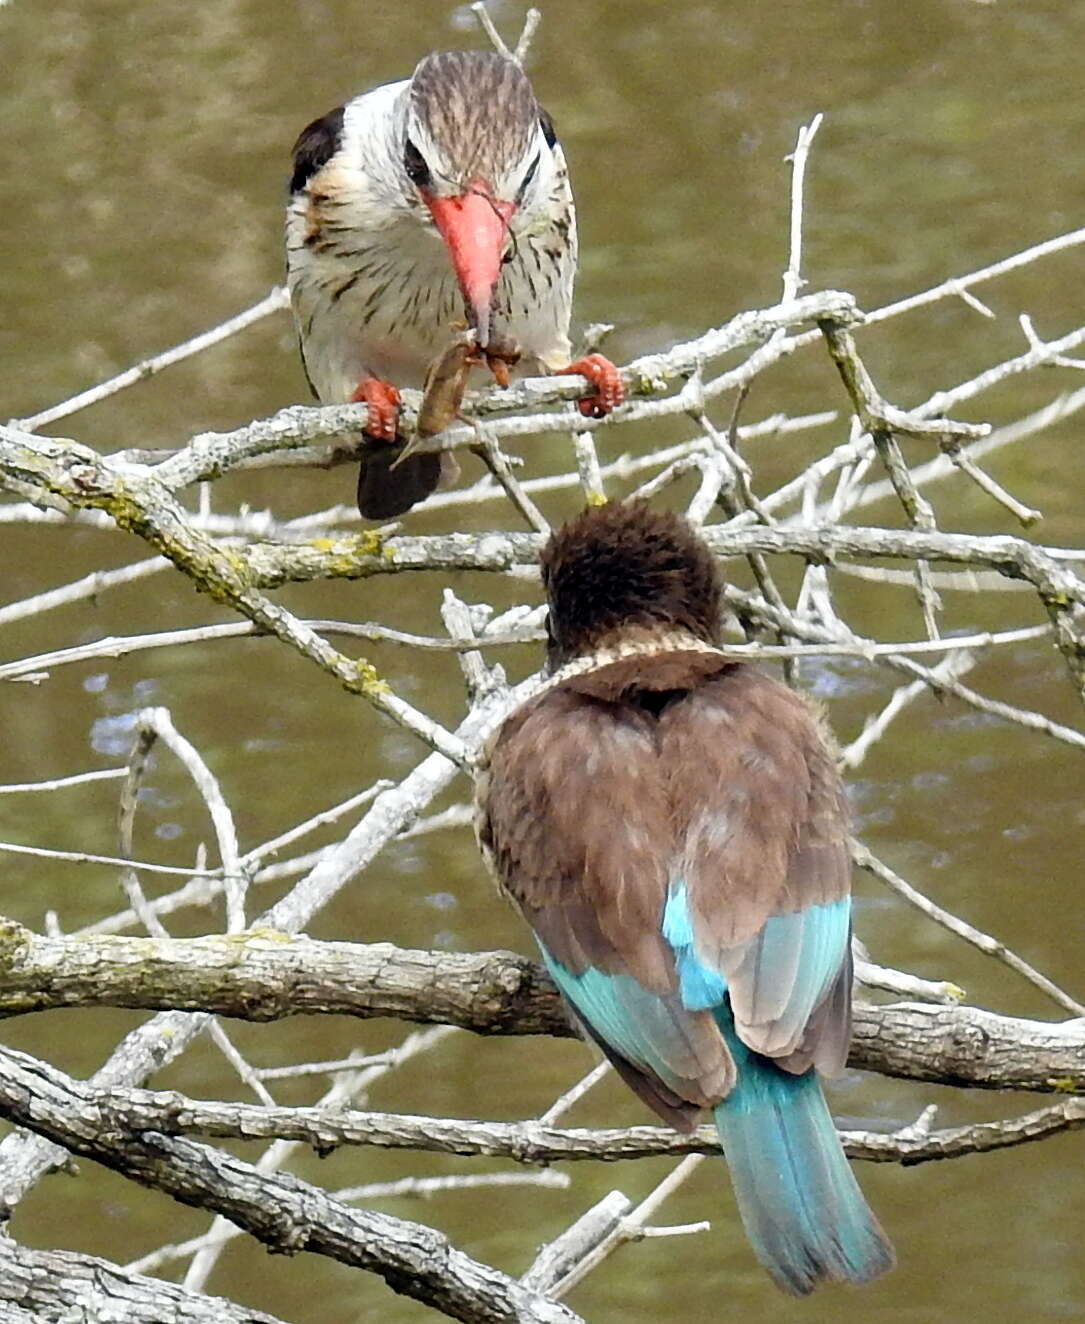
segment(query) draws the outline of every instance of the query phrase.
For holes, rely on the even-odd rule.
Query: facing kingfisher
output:
[[[549,606],[551,682],[504,721],[492,741],[478,788],[478,839],[490,866],[535,933],[547,967],[584,1033],[596,1042],[628,1085],[670,1125],[689,1132],[708,1108],[716,1123],[745,1229],[759,1260],[782,1290],[805,1295],[821,1281],[865,1282],[893,1266],[893,1251],[848,1166],[817,1077],[844,1067],[851,1030],[850,869],[846,804],[834,760],[808,704],[784,685],[743,662],[729,660],[720,648],[721,585],[711,553],[685,520],[638,502],[590,509],[552,535],[541,559]]]
[[[616,367],[598,353],[571,361],[569,330],[578,251],[575,210],[565,159],[552,123],[518,64],[494,52],[436,52],[422,59],[410,78],[370,90],[305,127],[295,145],[286,232],[288,282],[307,378],[322,403],[356,400],[367,404],[366,438],[358,492],[359,508],[366,518],[387,519],[455,481],[457,470],[452,453],[404,455],[396,445],[400,386],[422,387],[429,368],[448,347],[453,328],[466,322],[499,383],[506,384],[508,366],[584,375],[594,389],[580,404],[583,412],[600,418],[621,402],[624,389]]]

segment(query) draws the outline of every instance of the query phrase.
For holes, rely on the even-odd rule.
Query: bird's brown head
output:
[[[634,501],[590,508],[554,532],[542,552],[541,567],[549,605],[550,664],[557,665],[638,634],[650,636],[682,631],[710,644],[719,643],[722,606],[722,583],[710,551],[688,522],[680,515],[653,509],[646,502]]]
[[[509,239],[509,223],[552,164],[548,156],[554,145],[553,130],[521,68],[514,61],[492,52],[457,51],[432,53],[420,62],[409,83],[403,152],[403,170],[425,204],[447,248],[464,300],[468,318],[483,349],[489,344],[493,299]]]

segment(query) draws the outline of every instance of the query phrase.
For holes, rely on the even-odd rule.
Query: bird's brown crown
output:
[[[723,588],[711,553],[688,522],[679,515],[654,509],[642,500],[590,508],[554,532],[543,550],[540,567],[549,602],[550,662],[559,665],[640,630],[650,634],[685,631],[712,645],[719,641]]]
[[[466,183],[475,174],[492,182],[517,164],[530,147],[540,122],[540,110],[530,83],[519,65],[495,52],[477,51],[432,52],[419,63],[410,82],[411,111],[461,182]]]

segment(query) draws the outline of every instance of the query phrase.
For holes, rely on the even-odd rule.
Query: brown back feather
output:
[[[839,778],[806,701],[781,684],[747,665],[734,665],[701,686],[687,703],[667,709],[660,718],[660,755],[667,765],[673,803],[681,817],[676,825],[695,926],[705,944],[705,952],[718,967],[723,952],[750,939],[771,915],[794,912],[846,896],[850,888],[846,809]]]
[[[777,1058],[786,1070],[833,1069],[844,1061],[850,1026],[850,961],[804,1011],[790,996],[795,972],[783,967],[772,987],[760,980],[759,940],[767,920],[845,897],[850,887],[846,809],[836,768],[808,704],[776,680],[711,652],[679,651],[628,656],[572,678],[531,701],[506,721],[494,742],[489,772],[480,783],[481,839],[500,879],[552,956],[574,975],[591,968],[631,976],[658,999],[656,1049],[674,1040],[670,1085],[603,1045],[623,1076],[660,1115],[677,1126],[688,1123],[688,1110],[723,1096],[733,1081],[733,1064],[711,1016],[681,1008],[672,951],[660,932],[669,886],[682,879],[698,939],[698,955],[728,978],[739,1032],[750,1046]],[[558,658],[588,651],[611,630],[612,614],[629,613],[620,557],[608,560],[608,540],[593,544],[601,511],[593,511],[550,542],[544,562]],[[683,567],[657,555],[638,582],[649,603],[636,622],[651,633],[662,625],[714,639],[720,586],[706,551],[692,591],[679,592],[690,562],[685,547]],[[629,528],[629,507],[624,507],[611,532]],[[678,540],[693,534],[678,520]]]
[[[734,1083],[733,1063],[710,1013],[685,1010],[679,996],[673,955],[659,928],[667,893],[672,832],[670,807],[657,757],[654,718],[633,704],[613,705],[561,685],[530,702],[507,719],[494,742],[487,770],[479,782],[479,841],[498,878],[550,955],[576,976],[590,967],[608,974],[631,976],[645,992],[638,1022],[639,1033],[668,1071],[667,1084],[643,1063],[631,1061],[608,1044],[603,1047],[623,1077],[665,1121],[688,1130],[696,1111],[722,1099]],[[603,1043],[601,1035],[589,1025],[590,1036]]]
[[[608,973],[630,973],[654,993],[669,994],[677,988],[672,956],[658,929],[668,883],[669,809],[664,786],[656,771],[653,722],[632,707],[618,710],[561,686],[524,706],[505,723],[491,754],[486,814],[497,875],[553,956],[576,975],[591,966]]]
[[[804,910],[846,898],[851,890],[847,808],[837,770],[808,705],[788,688],[748,667],[738,666],[704,683],[687,701],[668,706],[660,716],[660,756],[669,770],[683,878],[701,961],[725,975],[739,1035],[753,1049],[780,1060],[788,1070],[801,1071],[815,1063],[826,1072],[842,1067],[850,1034],[850,964],[845,946],[841,970],[827,972],[826,984],[819,989],[799,980],[802,943],[811,941],[798,916]],[[762,961],[765,924],[777,916],[769,962]],[[794,916],[794,932],[783,945],[779,925]]]

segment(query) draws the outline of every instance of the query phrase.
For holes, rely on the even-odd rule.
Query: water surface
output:
[[[800,124],[826,112],[809,169],[804,270],[811,287],[844,287],[871,309],[1081,224],[1085,187],[1078,162],[1085,129],[1080,73],[1085,9],[1064,3],[954,0],[654,4],[586,0],[548,5],[529,69],[570,156],[582,225],[579,319],[617,323],[610,351],[619,359],[684,338],[778,296],[787,247],[787,156]],[[300,126],[360,88],[406,74],[429,48],[478,43],[469,14],[445,3],[149,4],[14,1],[1,10],[5,177],[1,415],[25,415],[235,312],[281,278],[281,214],[288,150]],[[1085,1318],[1080,1136],[908,1171],[865,1165],[859,1176],[898,1247],[900,1269],[876,1285],[798,1305],[778,1295],[750,1259],[719,1164],[707,1164],[664,1212],[668,1222],[713,1218],[711,1234],[625,1248],[570,1299],[590,1321],[742,1318],[760,1323],[832,1317],[837,1324],[984,1318],[988,1323]],[[135,708],[163,703],[224,784],[245,848],[417,760],[418,745],[284,650],[252,639],[64,668],[42,687],[0,687],[0,782],[118,765]],[[927,697],[856,773],[853,799],[865,839],[919,885],[1081,995],[1079,869],[1084,821],[1080,754]],[[519,923],[494,897],[466,830],[396,845],[312,924],[314,935],[464,949],[529,946]],[[98,448],[170,444],[307,398],[287,319],[282,316],[56,427]],[[995,322],[956,302],[873,329],[862,342],[884,391],[905,406],[1024,349],[1019,312],[1054,337],[1081,321],[1079,249],[983,289]],[[485,1042],[460,1033],[371,1091],[371,1106],[437,1115],[535,1116],[589,1064],[585,1048],[539,1040]],[[467,1191],[376,1207],[439,1225],[465,1250],[512,1272],[609,1188],[643,1196],[667,1168],[657,1163],[576,1168],[571,1190]],[[202,1231],[207,1219],[85,1164],[78,1177],[45,1180],[14,1220],[17,1237],[127,1259]],[[283,1260],[242,1239],[222,1259],[210,1287],[299,1324],[430,1318],[367,1276],[313,1257]],[[860,878],[857,927],[878,960],[963,984],[974,1001],[1018,1014],[1053,1015],[1039,995]],[[5,629],[2,653],[13,658],[82,640],[225,618],[171,572]],[[0,525],[0,604],[141,555],[133,539],[92,530]],[[1045,514],[1044,539],[1080,543],[1085,453],[1074,420],[991,461],[997,476]],[[71,929],[116,909],[119,891],[111,872],[5,858],[0,909],[39,929],[49,908]],[[51,796],[0,800],[0,837],[61,847],[112,852],[116,785],[104,783]],[[423,578],[300,587],[281,595],[295,611],[436,631],[443,581]],[[833,1097],[838,1114],[882,1125],[908,1121],[933,1101],[944,1125],[1037,1106],[1036,1099],[981,1096],[887,1080],[848,1078]],[[230,1030],[260,1065],[398,1043],[402,1026],[326,1020]],[[5,1038],[81,1074],[91,1072],[136,1015],[98,1011],[7,1023]],[[187,865],[209,830],[183,776],[162,757],[143,808],[137,848],[155,859]],[[1046,645],[1020,646],[982,664],[969,679],[982,690],[1079,721],[1061,662]],[[353,475],[340,471],[230,479],[213,500],[290,514],[350,499]],[[829,361],[809,351],[759,380],[744,417],[843,404]],[[496,1166],[363,1150],[294,1161],[296,1172],[331,1186]],[[810,671],[842,741],[895,683],[889,674],[836,661]],[[404,695],[449,723],[463,710],[455,666],[384,648],[373,655]],[[840,592],[853,620],[884,638],[914,638],[920,628],[911,594],[849,583]],[[1079,381],[1055,370],[1016,380],[961,412],[998,423],[1017,417]],[[763,492],[845,435],[829,430],[750,451]],[[935,497],[946,527],[1013,532],[1010,516],[955,479]],[[197,1095],[245,1097],[221,1057],[200,1047],[160,1078]],[[964,629],[1040,619],[1033,602],[951,598],[950,623]],[[639,1104],[608,1082],[570,1114],[580,1125],[644,1121]],[[415,530],[515,525],[497,506],[415,517]],[[511,602],[536,590],[460,575],[455,586],[465,597]],[[563,441],[532,442],[530,472],[566,463]],[[666,433],[604,441],[604,454],[688,434],[672,423]],[[497,21],[515,31],[520,7],[498,4]],[[552,519],[574,509],[570,495],[545,503]],[[283,1102],[310,1101],[310,1087],[281,1088]],[[899,524],[887,503],[862,518]]]

